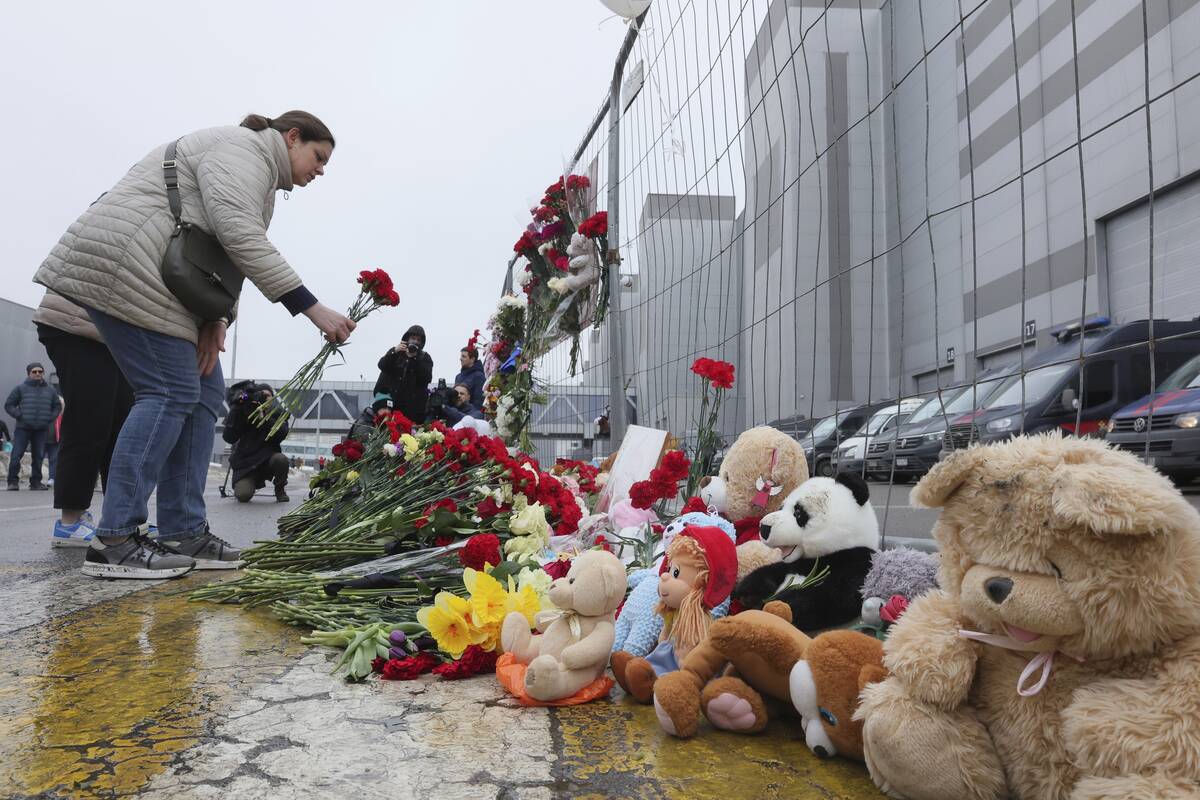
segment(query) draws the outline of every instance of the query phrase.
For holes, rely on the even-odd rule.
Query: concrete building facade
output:
[[[1200,70],[1200,0],[1149,3],[1145,23],[1139,0],[1073,0],[1053,0],[1015,0],[988,0],[960,20],[958,4],[936,0],[774,0],[746,53],[744,126],[740,141],[747,179],[740,214],[732,198],[646,196],[639,225],[639,314],[625,317],[635,350],[640,414],[649,424],[679,430],[684,421],[672,393],[683,354],[720,342],[738,364],[741,415],[737,428],[798,414],[820,416],[866,401],[917,394],[968,381],[981,369],[1013,363],[1051,341],[1052,332],[1083,317],[1191,319],[1200,308],[1200,83],[1188,80]],[[712,313],[671,293],[687,291],[681,273],[720,289],[731,320],[710,340]],[[674,219],[692,206],[705,208],[704,231]],[[696,259],[709,259],[709,275],[685,272]],[[1151,281],[1149,230],[1152,204],[1154,267]],[[729,236],[732,258],[713,257],[723,246]],[[1149,41],[1148,86],[1142,42]],[[1147,137],[1146,95],[1151,98]]]

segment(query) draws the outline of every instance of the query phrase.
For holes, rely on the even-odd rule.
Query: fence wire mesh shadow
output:
[[[1139,429],[1113,415],[1145,397],[1200,350],[1200,180],[1200,12],[1195,3],[1071,0],[956,1],[785,0],[714,3],[656,0],[639,30],[623,76],[619,145],[621,311],[584,336],[578,372],[571,376],[569,345],[560,345],[537,365],[549,396],[532,425],[539,458],[606,455],[603,418],[611,384],[608,325],[618,325],[630,419],[694,443],[700,380],[688,370],[698,356],[732,361],[739,372],[719,424],[726,445],[749,426],[774,423],[805,441],[813,470],[852,469],[893,484],[917,477],[945,451],[1035,430],[1103,436],[1113,418],[1111,440],[1184,479],[1189,477],[1162,434],[1176,418],[1146,398]],[[592,126],[572,166],[592,178],[599,209],[609,198],[608,126]],[[905,529],[906,491],[881,490],[877,500],[885,534],[928,536],[928,527]],[[904,456],[919,426],[919,459]]]

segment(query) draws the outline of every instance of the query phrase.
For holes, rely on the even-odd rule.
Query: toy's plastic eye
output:
[[[834,727],[838,724],[836,716],[826,709],[824,708],[819,708],[818,710],[821,718],[829,725]]]
[[[575,579],[572,577],[573,578],[568,578],[568,582],[569,584],[573,584]]]
[[[672,571],[672,577],[677,578],[678,578],[680,574],[680,570],[678,567],[674,567]]]

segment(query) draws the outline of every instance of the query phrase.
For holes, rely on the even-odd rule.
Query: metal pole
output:
[[[233,331],[232,354],[232,360],[229,378],[232,379],[236,376],[237,354],[238,333],[236,321],[234,322],[235,327]]]
[[[623,340],[621,326],[620,293],[619,213],[620,191],[620,150],[621,86],[624,67],[648,10],[641,15],[630,25],[615,64],[610,89],[608,106],[609,120],[608,161],[608,235],[609,249],[605,256],[608,273],[608,306],[610,385],[610,403],[609,414],[611,447],[614,452],[619,448],[628,427],[626,408],[625,375],[623,360]]]

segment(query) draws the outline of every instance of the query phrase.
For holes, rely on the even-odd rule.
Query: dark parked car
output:
[[[845,410],[819,420],[810,431],[801,437],[800,442],[804,448],[810,475],[830,477],[834,471],[831,460],[833,454],[844,440],[850,439],[870,418],[875,412],[889,405],[893,405],[895,401],[880,401]]]
[[[1179,481],[1188,481],[1200,476],[1200,355],[1189,360],[1161,383],[1154,394],[1143,397],[1118,411],[1109,422],[1106,440],[1118,448],[1133,452],[1164,473]]]
[[[1074,325],[1055,333],[1056,343],[1026,358],[1024,375],[1015,373],[1007,378],[978,411],[953,420],[944,438],[945,451],[962,448],[974,441],[987,442],[999,441],[1021,433],[1034,433],[1057,429],[1078,435],[1098,435],[1102,426],[1117,410],[1150,392],[1149,323],[1145,320],[1113,325],[1103,317],[1082,326]],[[1154,325],[1156,370],[1167,375],[1200,351],[1200,321],[1176,322],[1156,320]]]
[[[879,479],[891,478],[899,484],[922,476],[939,460],[947,423],[981,406],[1014,368],[1003,368],[979,373],[976,383],[943,390],[940,403],[936,396],[915,412],[900,429],[893,447],[893,441],[876,443],[877,450],[869,454],[868,473]],[[893,459],[896,467],[893,473]]]

